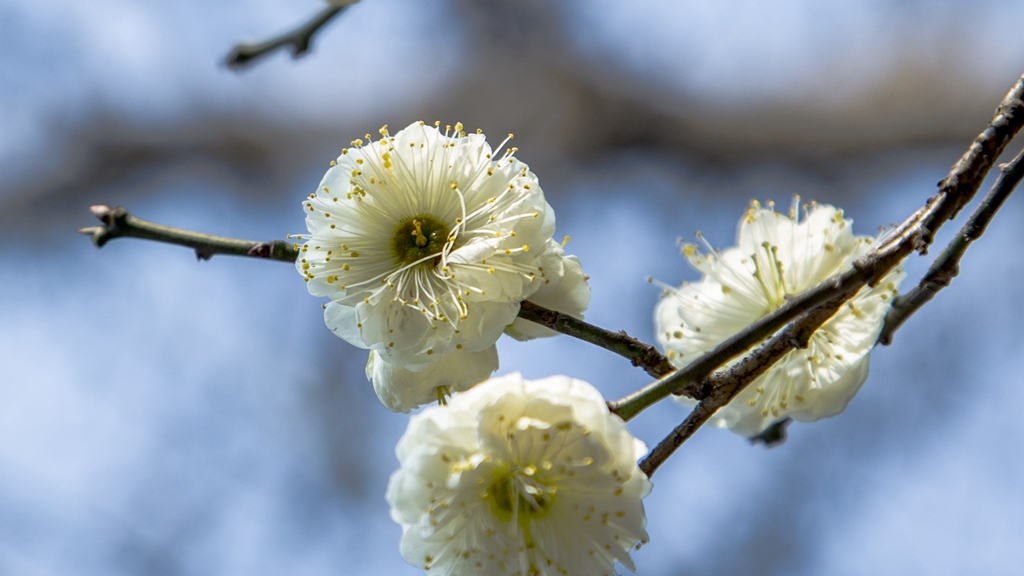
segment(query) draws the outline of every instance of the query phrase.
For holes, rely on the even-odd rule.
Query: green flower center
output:
[[[530,521],[544,517],[549,513],[554,502],[555,488],[546,486],[538,481],[533,474],[535,470],[531,465],[524,470],[510,470],[496,478],[487,489],[492,513],[501,521],[510,522],[515,517],[520,525],[526,526]]]
[[[444,223],[429,215],[420,215],[401,221],[392,239],[392,251],[395,258],[404,265],[408,265],[427,257],[437,255],[442,251],[449,236],[450,230]]]

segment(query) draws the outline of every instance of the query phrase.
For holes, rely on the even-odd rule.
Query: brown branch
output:
[[[927,247],[933,240],[934,234],[945,221],[951,219],[970,201],[994,163],[1024,124],[1024,77],[1023,75],[1006,95],[997,108],[988,128],[976,137],[968,150],[952,168],[950,174],[939,183],[940,192],[933,200],[941,197],[941,201],[921,224],[922,240],[921,253],[924,254]]]
[[[258,242],[210,235],[153,223],[135,217],[122,207],[93,206],[91,210],[104,225],[85,228],[78,231],[90,236],[97,247],[102,247],[110,240],[122,237],[133,237],[185,246],[194,249],[198,260],[207,260],[217,254],[244,256],[294,263],[299,253],[295,244],[285,240]],[[593,325],[568,315],[525,301],[521,306],[518,316],[564,334],[604,348],[626,358],[655,378],[660,378],[675,369],[653,346],[630,336],[623,331],[613,332]]]
[[[639,466],[648,477],[684,442],[689,438],[721,408],[738,395],[743,389],[767,370],[784,355],[797,348],[806,348],[813,333],[837,311],[846,300],[845,296],[839,297],[806,313],[738,363],[707,378],[701,385],[709,390],[707,396],[701,400],[689,415],[640,462]]]
[[[268,242],[259,242],[204,234],[157,224],[134,217],[123,207],[110,208],[106,206],[99,205],[90,207],[93,213],[104,225],[80,229],[78,232],[90,236],[96,247],[101,248],[110,240],[122,237],[131,237],[191,247],[199,260],[208,260],[217,254],[253,257],[288,262],[295,262],[298,252],[293,243],[282,240],[275,240]]]
[[[311,19],[297,28],[281,35],[264,41],[253,43],[245,43],[235,46],[226,58],[225,62],[228,67],[237,70],[249,66],[259,59],[283,48],[289,48],[293,58],[298,58],[306,54],[311,48],[312,39],[320,30],[357,0],[344,1],[340,0],[334,0]]]
[[[630,360],[634,366],[643,368],[647,373],[655,378],[660,378],[675,370],[669,361],[652,346],[630,336],[623,331],[613,332],[593,325],[572,316],[548,309],[528,301],[523,301],[519,313],[519,317],[547,327],[563,334],[568,335],[611,351]]]
[[[959,274],[959,263],[969,247],[974,241],[982,236],[995,214],[1024,177],[1024,149],[1010,162],[1000,166],[1001,174],[989,192],[956,236],[935,260],[915,288],[907,294],[895,299],[885,319],[885,323],[877,341],[884,345],[890,345],[894,334],[906,320],[944,288]]]
[[[988,127],[976,138],[962,158],[953,166],[949,175],[939,183],[940,191],[920,209],[882,239],[871,252],[854,262],[851,268],[790,299],[777,309],[763,317],[685,367],[620,400],[609,403],[611,410],[628,420],[650,405],[671,394],[683,394],[702,401],[714,392],[707,379],[711,372],[769,337],[798,317],[829,303],[849,299],[866,285],[873,285],[914,250],[924,254],[936,231],[959,211],[976,193],[983,179],[1010,140],[1024,125],[1024,75],[1003,99]]]

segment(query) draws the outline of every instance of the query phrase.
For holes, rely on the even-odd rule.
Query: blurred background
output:
[[[701,230],[718,247],[732,244],[738,219],[752,197],[788,205],[793,194],[842,206],[863,235],[902,220],[925,201],[1024,69],[1024,2],[889,1],[469,0],[363,0],[318,36],[313,53],[297,62],[280,53],[238,74],[221,63],[236,41],[267,38],[300,24],[323,7],[316,0],[201,2],[13,0],[0,9],[0,575],[241,575],[420,574],[398,554],[399,526],[390,520],[383,494],[408,417],[384,410],[363,374],[365,356],[325,330],[320,307],[290,265],[227,257],[199,263],[185,248],[121,239],[98,251],[74,230],[95,224],[87,206],[123,204],[141,218],[217,234],[267,241],[304,228],[300,204],[344,145],[386,123],[396,130],[417,119],[482,128],[496,143],[508,132],[539,179],[594,287],[588,321],[653,341],[651,314],[659,293],[647,276],[672,284],[698,278],[677,252],[676,239]],[[1024,562],[1024,460],[1022,452],[1024,269],[1024,199],[1014,196],[965,259],[960,278],[873,355],[871,377],[843,415],[812,425],[793,425],[787,443],[768,450],[719,429],[704,429],[659,471],[647,505],[651,543],[634,555],[641,575],[1018,574]],[[609,353],[562,337],[523,344],[501,340],[501,372],[521,371],[530,378],[561,372],[589,380],[614,399],[648,382],[644,373]],[[633,432],[653,446],[686,412],[668,402],[631,421]],[[916,257],[908,263],[908,290],[930,261]],[[944,228],[938,242],[946,242],[960,222]]]

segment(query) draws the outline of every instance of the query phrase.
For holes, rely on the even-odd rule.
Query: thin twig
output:
[[[659,353],[655,347],[630,336],[623,331],[614,332],[595,326],[577,318],[542,307],[526,300],[520,307],[519,317],[540,324],[556,331],[604,348],[630,360],[634,366],[642,367],[647,373],[655,378],[660,378],[675,370],[666,357]]]
[[[252,64],[257,60],[282,48],[289,48],[293,58],[298,58],[304,55],[310,50],[313,37],[327,24],[357,0],[334,0],[311,19],[297,28],[281,35],[261,42],[240,44],[234,47],[225,60],[227,67],[234,69],[241,69]]]
[[[90,236],[97,247],[102,247],[110,240],[122,237],[140,238],[194,248],[198,260],[207,260],[218,254],[253,257],[293,263],[300,254],[295,243],[284,240],[260,242],[210,235],[153,223],[133,216],[123,207],[92,206],[91,210],[104,225],[84,228],[78,232]],[[624,331],[614,332],[593,325],[576,318],[526,301],[522,303],[518,316],[564,334],[604,348],[626,358],[655,378],[659,378],[675,369],[654,347],[628,335]]]
[[[873,285],[914,250],[925,253],[937,230],[952,217],[974,196],[985,176],[1008,143],[1024,124],[1024,75],[1003,99],[988,127],[977,137],[963,156],[952,168],[950,174],[939,183],[940,190],[925,205],[882,239],[871,252],[854,262],[851,268],[790,299],[777,309],[763,317],[685,367],[620,400],[608,403],[611,409],[627,420],[652,404],[671,394],[683,394],[702,401],[714,391],[706,380],[711,372],[764,340],[801,315],[836,299],[848,300],[866,285]]]
[[[1001,174],[989,192],[956,236],[935,260],[920,281],[918,286],[905,295],[895,299],[885,319],[885,323],[878,339],[879,344],[890,345],[894,334],[906,320],[944,288],[959,274],[959,263],[972,242],[982,236],[995,214],[1024,177],[1024,149],[1010,162],[1000,166]]]
[[[94,244],[100,249],[110,240],[122,237],[132,237],[179,245],[193,248],[198,260],[208,260],[217,254],[254,257],[293,263],[297,257],[298,252],[293,243],[282,240],[273,240],[269,242],[258,242],[204,234],[157,224],[134,217],[123,207],[110,208],[106,206],[99,205],[90,207],[93,213],[104,225],[79,229],[78,232],[90,236]]]

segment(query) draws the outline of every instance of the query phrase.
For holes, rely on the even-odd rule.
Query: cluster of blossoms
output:
[[[528,382],[517,374],[487,380],[498,368],[497,340],[503,332],[519,340],[555,335],[550,329],[516,318],[524,300],[580,318],[591,297],[580,262],[552,238],[556,221],[534,174],[508,149],[499,155],[480,134],[465,134],[460,123],[443,131],[419,121],[392,135],[383,127],[380,140],[355,140],[332,165],[315,193],[303,202],[308,231],[296,265],[311,294],[331,299],[324,307],[327,326],[347,342],[370,351],[365,371],[383,405],[401,413],[438,401],[412,418],[396,450],[401,468],[393,474],[386,493],[393,519],[403,527],[401,555],[412,564],[441,575],[611,575],[616,562],[634,570],[629,551],[647,541],[643,501],[652,485],[636,462],[647,450],[590,384],[563,376]],[[703,255],[690,244],[682,251],[704,279],[667,290],[655,313],[658,337],[672,363],[681,367],[806,289],[843,270],[870,249],[872,238],[853,236],[850,221],[835,207],[812,204],[801,222],[796,205],[788,217],[754,203],[740,223],[736,247]],[[812,421],[842,411],[866,378],[869,354],[904,272],[896,268],[877,285],[863,289],[813,335],[807,348],[790,352],[715,416],[718,424],[752,437],[784,418]]]
[[[705,276],[698,282],[668,289],[655,310],[656,335],[673,365],[683,366],[783,304],[788,297],[807,290],[846,268],[871,249],[872,237],[852,235],[852,222],[836,207],[813,203],[805,208],[806,216],[801,222],[797,198],[788,216],[775,211],[772,205],[764,209],[755,201],[739,223],[737,245],[726,250],[701,254],[695,245],[685,244],[682,251],[691,265]],[[869,354],[876,341],[887,311],[905,274],[899,266],[890,271],[876,286],[863,288],[812,335],[807,348],[791,351],[743,390],[732,402],[717,413],[713,422],[750,438],[785,418],[808,422],[841,413],[867,378]],[[688,399],[678,398],[685,404],[693,404]]]

